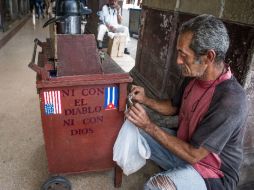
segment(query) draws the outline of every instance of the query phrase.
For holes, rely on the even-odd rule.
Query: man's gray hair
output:
[[[207,51],[212,49],[216,52],[216,56],[215,60],[216,62],[223,61],[225,58],[229,45],[229,38],[226,27],[225,26],[222,21],[211,15],[204,14],[199,16],[198,16],[184,23],[183,24],[180,29],[180,34],[183,33],[188,32],[192,32],[193,34],[192,43],[191,41],[190,47],[195,53],[198,57],[201,55],[205,54]]]

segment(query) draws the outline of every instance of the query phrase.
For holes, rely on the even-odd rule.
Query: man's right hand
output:
[[[135,101],[139,103],[143,104],[160,113],[164,115],[173,115],[177,113],[177,107],[173,107],[172,104],[171,100],[157,100],[150,98],[146,96],[144,88],[139,86],[132,85],[131,92],[129,95],[134,102],[135,105]]]
[[[131,94],[133,100],[142,104],[146,104],[146,103],[148,99],[148,97],[146,96],[144,88],[139,86],[133,85],[132,86],[131,91],[130,95]]]
[[[119,4],[115,5],[115,9],[117,10],[118,14],[121,8]]]

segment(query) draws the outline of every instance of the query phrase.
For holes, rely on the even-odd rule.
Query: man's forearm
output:
[[[122,22],[122,16],[119,14],[117,14],[118,25],[119,24],[123,23]]]
[[[208,155],[209,153],[207,150],[201,147],[199,148],[195,148],[191,145],[172,135],[171,135],[163,130],[153,123],[152,123],[148,125],[150,126],[145,127],[144,130],[153,137],[161,144],[170,151],[174,154],[178,156],[180,158],[191,164],[194,164]]]
[[[170,100],[156,100],[149,98],[148,97],[144,103],[146,105],[156,111],[164,115],[172,115],[176,114],[177,110],[177,108],[172,106],[172,104]]]

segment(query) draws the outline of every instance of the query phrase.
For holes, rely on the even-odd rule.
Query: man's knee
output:
[[[124,26],[124,31],[129,32],[129,28],[126,26]]]
[[[148,182],[145,184],[144,189],[145,190],[176,190],[176,188],[173,182],[168,176],[162,174],[158,174],[150,178]]]
[[[99,24],[98,30],[98,34],[102,34],[102,35],[106,33],[107,32],[107,28],[106,25],[102,24],[100,26]]]
[[[107,26],[103,24],[101,24],[98,26],[98,30],[107,30]]]

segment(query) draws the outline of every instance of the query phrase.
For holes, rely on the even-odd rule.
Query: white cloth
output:
[[[129,31],[128,27],[118,24],[117,15],[117,10],[114,8],[109,7],[111,6],[105,5],[104,5],[99,13],[100,21],[101,19],[102,24],[99,25],[98,29],[98,33],[97,40],[99,41],[103,41],[103,38],[106,32],[111,32],[113,31],[109,31],[106,25],[107,24],[114,27],[116,29],[115,33],[123,33],[126,37],[126,45],[130,40]]]

